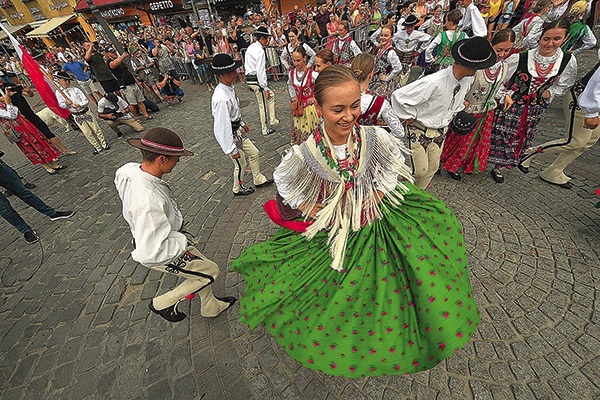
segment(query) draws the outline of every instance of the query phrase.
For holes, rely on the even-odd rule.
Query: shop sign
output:
[[[125,15],[125,10],[121,7],[113,9],[105,10],[100,11],[102,17],[107,19],[116,18],[120,17]]]
[[[67,2],[63,1],[59,2],[55,0],[53,2],[49,4],[49,8],[52,10],[54,10],[59,11],[68,7],[69,7],[69,4]]]
[[[149,3],[149,7],[151,11],[170,10],[175,8],[175,6],[172,0],[165,0],[161,1],[153,2]]]

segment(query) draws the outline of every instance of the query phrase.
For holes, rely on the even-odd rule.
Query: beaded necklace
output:
[[[354,186],[355,174],[358,167],[358,155],[360,154],[361,144],[361,139],[359,133],[359,128],[356,124],[352,129],[351,138],[353,144],[349,150],[347,147],[347,156],[346,160],[340,160],[337,162],[333,158],[331,150],[325,143],[323,135],[322,125],[320,123],[315,129],[313,135],[316,145],[330,168],[338,173],[340,177],[342,177],[346,183],[345,191]]]

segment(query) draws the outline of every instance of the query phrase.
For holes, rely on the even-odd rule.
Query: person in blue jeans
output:
[[[184,92],[180,87],[181,83],[176,79],[172,76],[168,74],[160,74],[157,82],[157,86],[159,89],[160,93],[167,101],[170,105],[176,97],[176,101],[182,102],[182,97],[184,96]]]
[[[0,159],[0,186],[8,190],[27,204],[48,217],[52,220],[56,220],[70,217],[74,215],[74,211],[59,211],[49,206],[37,196],[23,185],[22,181],[13,169]],[[39,236],[25,221],[12,206],[4,194],[0,192],[0,215],[20,232],[24,235],[25,241],[29,244],[33,244],[39,240]]]

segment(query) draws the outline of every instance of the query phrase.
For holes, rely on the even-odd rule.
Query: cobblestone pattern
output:
[[[568,171],[575,179],[576,187],[570,192],[544,184],[535,176],[552,158],[542,155],[532,165],[530,175],[509,171],[505,185],[496,185],[486,173],[455,182],[446,176],[435,176],[431,192],[446,201],[463,221],[469,247],[472,281],[483,318],[476,335],[467,347],[432,370],[417,375],[350,380],[323,375],[297,365],[261,328],[250,331],[238,321],[238,304],[227,315],[212,319],[201,318],[196,299],[182,309],[191,317],[181,324],[169,324],[148,311],[149,298],[174,286],[176,279],[142,268],[130,259],[130,233],[120,214],[120,203],[112,182],[116,168],[128,161],[138,161],[139,154],[101,123],[113,149],[92,157],[90,144],[74,133],[60,135],[79,154],[61,159],[69,168],[52,177],[27,162],[16,148],[0,138],[0,147],[7,153],[5,159],[37,187],[34,191],[53,207],[76,209],[75,218],[52,222],[11,196],[12,203],[41,236],[41,245],[27,246],[15,229],[0,221],[0,398],[181,399],[320,399],[475,398],[480,399],[587,398],[600,397],[599,380],[598,274],[599,220],[594,191],[600,180],[600,150],[597,146],[575,161]],[[231,162],[223,155],[213,136],[208,92],[185,84],[186,102],[163,110],[144,126],[167,126],[178,132],[196,155],[181,162],[167,179],[183,211],[189,231],[197,235],[198,248],[220,265],[223,273],[214,286],[216,294],[241,295],[244,286],[237,274],[226,272],[227,265],[243,248],[269,237],[277,230],[260,209],[263,202],[275,195],[274,188],[262,189],[250,197],[234,197],[231,193]],[[246,106],[243,111],[253,130],[253,140],[261,152],[261,166],[269,177],[288,144],[284,128],[290,124],[285,85],[275,84],[282,133],[261,137],[254,95],[240,84],[237,93]],[[564,135],[559,103],[548,110],[540,129],[539,142]],[[125,128],[126,137],[137,136]]]

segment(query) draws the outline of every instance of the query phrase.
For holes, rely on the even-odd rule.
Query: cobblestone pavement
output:
[[[600,219],[594,192],[600,181],[600,147],[596,146],[573,163],[568,171],[575,179],[575,188],[569,192],[543,183],[536,175],[552,158],[542,155],[534,162],[528,176],[514,170],[506,174],[506,184],[496,185],[488,174],[470,176],[457,183],[446,175],[434,177],[431,192],[448,203],[463,222],[468,245],[472,282],[483,319],[476,334],[465,348],[428,372],[405,376],[350,379],[327,376],[300,366],[283,352],[262,328],[250,331],[237,320],[238,307],[214,319],[201,318],[197,299],[184,307],[190,318],[179,324],[170,324],[148,312],[148,302],[156,293],[172,287],[176,279],[143,269],[130,259],[130,233],[120,214],[120,203],[112,182],[116,168],[127,161],[138,160],[139,154],[103,125],[112,149],[94,157],[85,139],[72,132],[59,136],[80,153],[61,159],[68,168],[54,177],[28,164],[18,150],[1,138],[0,146],[7,154],[4,158],[37,187],[34,191],[53,207],[78,211],[72,219],[51,222],[11,196],[13,205],[41,236],[40,245],[27,246],[16,230],[0,221],[0,398],[103,399],[458,399],[571,399],[600,398],[600,327],[598,290],[600,286]],[[274,188],[262,189],[247,197],[234,197],[231,192],[231,163],[221,152],[212,134],[209,96],[206,89],[185,84],[186,102],[164,109],[144,126],[168,126],[177,132],[196,155],[181,162],[168,178],[191,232],[197,234],[198,248],[221,265],[222,275],[216,282],[216,294],[242,295],[244,283],[226,268],[244,247],[267,238],[277,230],[261,210],[262,203],[274,195]],[[241,102],[251,102],[243,111],[252,128],[264,171],[269,177],[287,146],[286,128],[290,123],[285,85],[274,83],[281,127],[276,135],[260,136],[254,95],[242,84],[237,88]],[[563,119],[559,101],[546,113],[536,143],[563,135]],[[593,65],[595,51],[584,56],[582,71]],[[126,129],[126,137],[136,136]]]

